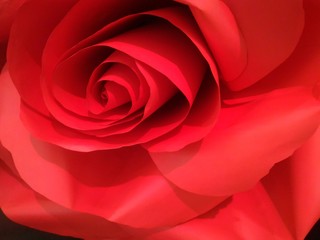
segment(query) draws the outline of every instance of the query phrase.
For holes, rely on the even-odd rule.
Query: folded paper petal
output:
[[[159,170],[172,182],[183,189],[200,194],[215,195],[227,195],[250,188],[261,178],[266,175],[274,164],[288,157],[310,137],[316,129],[320,120],[320,104],[313,96],[310,89],[300,88],[290,88],[275,91],[261,96],[249,103],[222,109],[217,125],[202,141],[190,145],[179,151],[173,152],[153,152],[151,155]]]
[[[262,185],[258,184],[251,191],[235,194],[228,202],[228,200],[220,205],[215,209],[204,215],[172,228],[147,237],[146,240],[161,240],[165,239],[176,240],[210,240],[214,239],[225,240],[244,240],[257,240],[255,239],[267,240],[271,239],[278,240],[293,240],[293,239],[283,222],[277,211]]]
[[[0,161],[0,184],[1,188],[0,201],[0,206],[3,212],[14,222],[36,229],[66,236],[71,236],[81,238],[99,239],[106,238],[114,238],[121,239],[125,236],[131,236],[126,230],[126,227],[112,223],[100,217],[84,213],[74,211],[70,209],[61,206],[53,202],[38,194],[31,189],[24,183],[12,175],[10,171]]]
[[[298,44],[293,52],[284,63],[280,65],[273,71],[254,85],[242,91],[237,92],[231,91],[228,93],[229,97],[236,98],[243,96],[248,96],[262,94],[276,89],[293,86],[299,86],[303,85],[312,87],[316,85],[319,79],[320,73],[319,63],[320,61],[320,33],[319,29],[320,21],[319,15],[320,9],[320,2],[316,0],[306,0],[304,2],[305,22],[303,32]],[[319,89],[317,86],[315,90],[316,92],[319,97]]]
[[[18,95],[8,75],[4,73],[1,79],[1,97],[0,102],[10,102],[10,105],[0,105],[0,127],[0,138],[4,147],[10,151],[15,165],[20,176],[32,189],[52,201],[71,209],[96,215],[107,219],[113,222],[140,228],[155,228],[174,225],[192,218],[207,211],[222,201],[225,197],[213,197],[198,195],[184,191],[169,183],[160,173],[150,158],[148,152],[139,146],[108,150],[85,152],[77,152],[65,149],[33,138],[25,128],[19,118],[19,100]]]
[[[178,1],[189,5],[203,33],[207,40],[221,71],[223,78],[233,90],[241,90],[255,83],[272,71],[288,58],[296,46],[300,38],[304,24],[303,0],[284,0],[260,1],[252,0],[248,1],[226,0],[180,0]]]
[[[10,36],[7,54],[9,71],[17,86],[19,86],[19,92],[21,96],[26,102],[45,115],[49,115],[42,97],[40,81],[39,82],[41,71],[41,59],[44,46],[50,33],[55,26],[72,6],[77,1],[73,0],[59,1],[31,1],[25,4],[20,10],[15,19]],[[35,11],[38,14],[31,14]],[[30,34],[30,32],[36,33],[38,34]]]
[[[307,142],[289,158],[287,160],[277,164],[274,167],[266,177],[262,181],[267,191],[279,212],[283,220],[293,236],[297,239],[304,239],[308,232],[320,217],[320,174],[319,176],[320,168],[320,151],[319,147],[320,137],[320,130],[318,129],[311,139]]]

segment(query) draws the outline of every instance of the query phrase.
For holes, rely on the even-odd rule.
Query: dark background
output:
[[[43,232],[28,228],[24,226],[17,224],[16,224],[5,217],[1,210],[0,213],[0,239],[3,240],[78,240],[75,238],[67,237],[63,237],[56,235]],[[306,240],[320,240],[320,219],[305,239]]]

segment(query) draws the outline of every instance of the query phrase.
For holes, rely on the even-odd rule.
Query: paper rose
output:
[[[316,0],[271,0],[267,1],[203,0],[160,1],[66,0],[29,0],[12,2],[14,10],[10,12],[6,1],[2,4],[1,16],[7,21],[0,30],[3,43],[8,42],[6,54],[0,55],[7,61],[1,73],[0,92],[0,150],[1,164],[0,184],[2,191],[0,198],[1,209],[12,220],[24,225],[57,234],[90,240],[115,239],[179,240],[184,239],[302,239],[319,217],[320,206],[318,149],[320,116],[319,89],[320,34],[318,30],[320,5]]]

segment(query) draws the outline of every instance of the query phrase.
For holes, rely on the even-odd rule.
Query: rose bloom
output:
[[[303,239],[320,216],[320,147],[320,133],[317,129],[320,123],[319,83],[320,71],[320,2],[315,0],[128,0],[12,0],[0,2],[0,44],[1,48],[0,111],[0,206],[5,215],[15,222],[47,232],[89,240],[115,239],[120,240],[170,240],[253,239]]]

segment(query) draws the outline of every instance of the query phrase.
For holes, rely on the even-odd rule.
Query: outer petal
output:
[[[319,79],[320,73],[319,62],[320,64],[320,33],[319,29],[320,21],[319,15],[320,9],[320,1],[314,0],[304,0],[305,20],[305,26],[300,40],[295,50],[286,61],[260,81],[252,86],[242,91],[236,92],[230,91],[230,96],[233,97],[246,96],[254,94],[258,94],[271,91],[271,90],[290,86],[299,85],[314,86]],[[319,93],[318,88],[317,92]]]
[[[176,0],[179,2],[189,5],[211,49],[219,67],[226,79],[233,79],[240,75],[247,63],[247,49],[242,35],[238,27],[235,17],[228,7],[223,1],[217,0],[212,1],[208,0],[202,0],[198,1],[192,0]]]
[[[55,203],[36,193],[25,184],[10,174],[1,161],[0,163],[0,184],[1,188],[0,201],[0,206],[3,211],[11,220],[29,227],[62,235],[83,238],[98,239],[110,237],[120,239],[124,236],[130,235],[126,232],[125,228],[110,222],[102,218],[88,214],[77,212],[63,207]]]
[[[174,225],[204,213],[222,201],[226,197],[211,197],[198,195],[184,191],[169,183],[161,174],[153,163],[148,154],[142,147],[137,146],[112,150],[96,151],[84,153],[64,149],[32,138],[19,119],[19,100],[18,95],[7,75],[2,75],[0,101],[7,104],[0,105],[0,138],[4,145],[10,152],[18,172],[22,179],[33,189],[50,200],[76,211],[84,212],[102,217],[116,223],[128,225],[132,227],[149,229]]]
[[[22,99],[39,111],[43,114],[49,115],[41,96],[42,96],[40,83],[41,65],[41,60],[43,48],[46,43],[48,37],[55,26],[72,6],[77,0],[54,1],[49,0],[47,1],[30,1],[23,6],[17,15],[13,24],[8,45],[8,50],[7,54],[8,58],[8,67],[12,78],[18,88]],[[33,14],[35,12],[38,14]]]
[[[251,240],[271,240],[294,240],[286,228],[267,194],[260,183],[251,190],[247,192],[237,194],[231,199],[222,204],[214,210],[200,217],[193,220],[177,226],[171,229],[149,236],[146,240],[161,240],[165,239],[176,240],[211,240],[215,239],[224,240],[244,240],[242,239]]]
[[[310,91],[303,88],[293,88],[275,91],[259,97],[255,101],[235,107],[223,108],[216,127],[203,141],[188,146],[180,151],[164,153],[156,152],[150,154],[161,172],[172,182],[183,189],[197,193],[211,195],[226,195],[247,189],[257,182],[260,178],[266,175],[272,165],[288,157],[310,137],[317,127],[320,120],[320,103],[314,99]]]
[[[278,164],[272,169],[270,173],[263,181],[264,184],[271,198],[281,215],[288,228],[296,239],[304,239],[304,238],[312,227],[320,217],[320,163],[320,151],[319,147],[320,141],[320,129],[318,129],[314,136],[302,147],[297,151],[289,159]]]
[[[188,4],[191,8],[196,19],[205,36],[221,70],[223,76],[231,88],[237,90],[242,89],[251,85],[259,80],[281,64],[293,51],[297,44],[302,32],[304,21],[303,4],[303,0],[277,0],[263,1],[249,0],[245,1],[229,0],[203,0],[199,1],[193,0],[178,0],[181,2]]]

